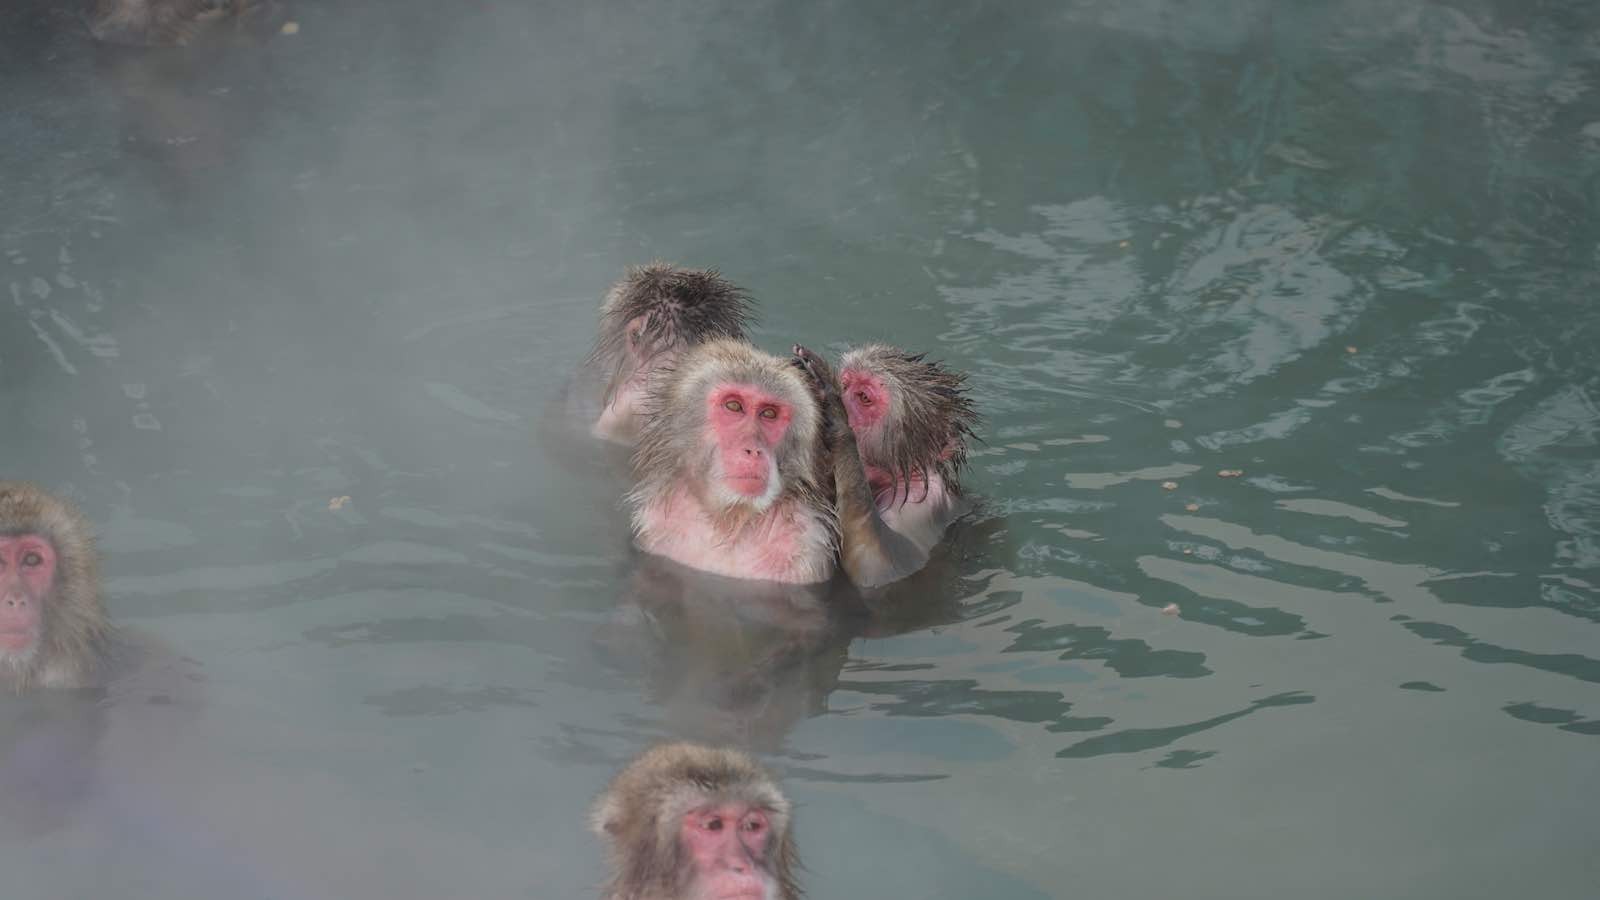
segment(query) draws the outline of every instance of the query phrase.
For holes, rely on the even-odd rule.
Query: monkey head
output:
[[[638,405],[655,370],[668,366],[687,348],[715,339],[741,339],[752,315],[749,295],[713,270],[688,269],[657,262],[630,269],[608,292],[601,305],[599,337],[586,365],[607,374],[602,417],[595,430],[598,436],[629,441],[636,435]]]
[[[78,687],[94,664],[108,627],[97,589],[96,566],[88,526],[71,507],[29,484],[0,480],[0,685],[19,689],[31,685]]]
[[[735,340],[715,340],[691,349],[652,387],[650,412],[634,463],[645,492],[687,482],[705,508],[719,515],[762,514],[789,490],[814,491],[819,414],[815,400],[802,375],[789,364]]]
[[[874,344],[848,350],[841,359],[838,383],[850,425],[875,489],[882,489],[895,480],[924,480],[931,469],[952,493],[960,492],[958,480],[968,454],[967,443],[979,419],[965,390],[966,375],[925,359],[923,354],[910,354],[886,345]]]
[[[651,749],[621,772],[594,804],[591,827],[607,843],[616,872],[608,897],[646,900],[792,900],[801,894],[793,874],[799,859],[790,831],[791,805],[774,780],[749,757],[740,752],[686,743],[671,743]]]

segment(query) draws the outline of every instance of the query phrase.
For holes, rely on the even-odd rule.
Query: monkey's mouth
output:
[[[754,498],[762,495],[766,492],[767,478],[766,473],[754,473],[752,474],[731,474],[724,477],[725,484],[735,492],[744,496]]]
[[[0,630],[0,649],[12,651],[23,651],[32,645],[34,640],[34,630],[30,628],[15,628],[11,629]]]

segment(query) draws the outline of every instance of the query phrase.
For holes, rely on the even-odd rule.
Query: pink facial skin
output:
[[[850,427],[859,437],[877,427],[889,410],[890,398],[886,387],[879,378],[857,369],[845,369],[840,374],[841,391]]]
[[[34,646],[43,631],[44,604],[53,583],[57,559],[51,543],[38,535],[26,534],[17,536],[0,537],[0,656],[11,653],[24,654]]]
[[[771,453],[785,433],[793,415],[788,404],[750,385],[726,384],[709,391],[707,417],[716,443],[717,455],[724,484],[738,494],[752,498],[760,497],[767,492],[769,481],[777,476]]]
[[[681,838],[693,861],[696,874],[695,896],[707,900],[764,900],[774,894],[764,863],[768,848],[770,825],[765,811],[736,804],[697,809],[684,816]]]

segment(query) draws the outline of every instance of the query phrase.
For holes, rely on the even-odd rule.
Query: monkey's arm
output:
[[[843,402],[831,370],[826,362],[804,347],[795,345],[795,363],[809,374],[816,391],[823,420],[823,435],[832,463],[836,511],[840,532],[840,559],[842,567],[852,582],[861,587],[877,587],[902,578],[918,570],[927,562],[929,552],[886,524],[878,510]]]

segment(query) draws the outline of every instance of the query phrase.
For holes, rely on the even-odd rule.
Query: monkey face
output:
[[[723,383],[713,387],[706,395],[706,415],[710,460],[709,485],[719,506],[749,505],[758,511],[764,510],[782,493],[783,481],[777,461],[794,413],[791,403],[753,385],[742,383]]]
[[[24,534],[0,538],[0,662],[20,666],[30,661],[38,646],[44,631],[46,604],[55,579],[57,556],[51,543],[39,535]]]
[[[891,409],[892,397],[888,386],[882,378],[866,369],[850,367],[840,372],[841,393],[851,429],[860,437],[880,426]]]
[[[693,868],[693,878],[687,896],[700,900],[769,900],[777,895],[776,885],[768,871],[771,824],[766,810],[739,803],[726,803],[692,810],[682,818],[681,839]]]

